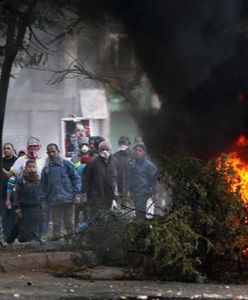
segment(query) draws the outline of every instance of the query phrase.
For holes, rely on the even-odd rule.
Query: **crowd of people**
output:
[[[136,218],[145,218],[147,214],[147,201],[155,195],[158,184],[158,171],[156,167],[146,155],[146,147],[141,136],[136,137],[132,144],[128,136],[121,136],[118,142],[119,150],[113,154],[110,142],[101,136],[92,136],[78,141],[78,152],[69,159],[63,158],[57,145],[53,143],[47,145],[47,159],[40,158],[39,154],[41,147],[39,139],[35,137],[29,137],[26,150],[16,154],[14,147],[11,143],[4,143],[3,148],[3,174],[1,198],[2,231],[3,237],[2,246],[13,243],[16,239],[20,242],[35,241],[43,242],[43,238],[48,229],[48,224],[52,224],[51,240],[58,240],[63,237],[66,241],[70,239],[76,231],[83,227],[93,226],[103,211],[109,211],[114,204],[119,210],[132,209]]]

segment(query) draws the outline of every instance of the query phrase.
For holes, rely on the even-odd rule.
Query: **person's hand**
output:
[[[7,209],[11,209],[12,208],[12,204],[10,200],[6,200],[5,205],[5,206]]]
[[[20,218],[22,218],[22,212],[20,208],[19,208],[15,210],[16,215]]]
[[[88,202],[87,193],[85,193],[81,195],[81,203],[87,203]]]
[[[2,171],[3,175],[7,178],[9,178],[13,175],[11,171],[7,171],[6,169],[2,168]]]
[[[73,204],[79,204],[80,202],[80,196],[75,196],[75,198],[73,200]]]

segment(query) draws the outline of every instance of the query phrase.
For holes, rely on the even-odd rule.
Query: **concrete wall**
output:
[[[11,79],[4,126],[3,139],[4,143],[9,142],[13,143],[17,151],[26,148],[26,141],[31,136],[35,136],[40,139],[42,146],[41,154],[45,156],[47,144],[52,142],[57,143],[60,147],[62,146],[61,133],[61,118],[67,117],[72,114],[81,116],[80,95],[80,90],[89,87],[89,80],[68,79],[63,81],[58,85],[51,86],[47,84],[53,73],[46,71],[34,70],[23,68],[13,69],[11,73],[15,74],[15,79]],[[62,69],[69,64],[72,60],[78,56],[79,43],[78,38],[69,38],[64,41],[65,48],[50,55],[46,66],[55,69]],[[107,133],[108,129],[100,128],[101,132]],[[108,122],[101,122],[103,127],[108,126]],[[81,44],[80,49],[84,48]]]

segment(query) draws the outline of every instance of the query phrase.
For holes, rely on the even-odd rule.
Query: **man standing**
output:
[[[146,158],[146,148],[144,143],[140,142],[135,144],[133,148],[135,155],[135,160],[130,164],[129,177],[129,189],[128,196],[132,198],[134,202],[136,215],[137,218],[146,218],[146,208],[148,199],[153,195],[156,189],[158,174],[157,168],[155,166],[151,161]]]
[[[88,201],[89,207],[89,220],[97,218],[100,210],[110,210],[113,199],[118,199],[117,177],[117,173],[116,162],[114,158],[111,154],[111,144],[107,141],[102,141],[99,145],[99,156],[96,157],[87,164],[84,170],[82,183],[82,189],[83,197],[84,201]]]
[[[56,144],[52,143],[47,146],[47,150],[48,158],[45,166],[42,171],[40,183],[40,192],[41,202],[48,204],[51,210],[51,213],[53,225],[53,240],[57,240],[61,238],[62,218],[63,216],[63,221],[67,234],[71,234],[74,228],[74,204],[80,201],[81,178],[80,177],[71,163],[61,157],[59,149]]]
[[[131,143],[128,137],[129,136],[121,136],[118,141],[119,147],[118,151],[114,154],[114,156],[116,160],[117,168],[117,179],[119,196],[121,205],[130,207],[130,203],[127,202],[128,182],[129,170],[129,166],[130,162],[134,159],[134,155],[132,150],[130,148]]]
[[[7,172],[9,172],[12,166],[15,162],[17,158],[15,157],[14,152],[14,146],[10,143],[5,143],[3,146],[3,151],[4,155],[3,160],[3,174],[2,185],[1,202],[2,224],[4,239],[5,241],[14,223],[14,216],[15,216],[13,204],[13,199],[11,199],[12,203],[6,203],[6,199],[7,187],[8,179]]]

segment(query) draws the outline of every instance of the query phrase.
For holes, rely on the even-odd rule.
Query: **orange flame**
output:
[[[233,192],[239,191],[240,196],[242,201],[244,202],[248,212],[248,139],[244,135],[240,135],[236,140],[230,150],[228,154],[227,158],[225,162],[225,168],[232,168],[234,172],[231,175],[226,173],[226,178],[228,183],[230,187],[230,191]],[[243,254],[248,257],[248,246],[244,246],[247,247],[243,250]],[[248,224],[248,216],[244,219],[245,224]]]
[[[242,201],[244,201],[248,206],[248,163],[243,157],[242,159],[242,154],[245,149],[248,153],[248,140],[244,135],[240,135],[234,143],[234,144],[231,150],[228,154],[226,162],[226,166],[233,168],[234,172],[231,179],[232,183],[230,187],[231,192],[237,192],[235,191],[239,190],[241,197]]]

